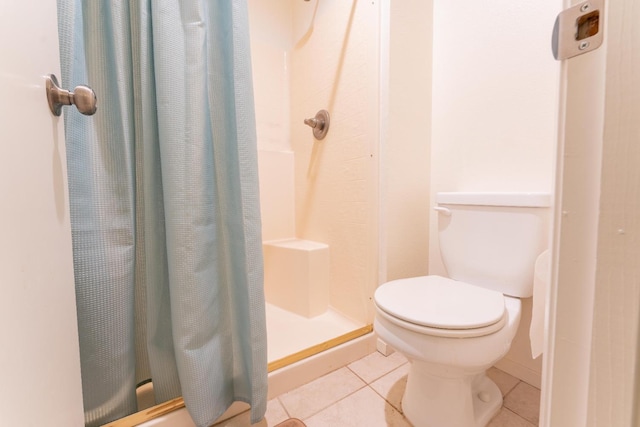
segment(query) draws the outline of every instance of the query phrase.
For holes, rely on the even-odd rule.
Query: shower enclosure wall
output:
[[[292,355],[321,343],[323,347],[348,333],[369,331],[373,316],[370,299],[377,284],[378,258],[379,66],[380,7],[377,3],[335,0],[266,2],[262,0],[249,0],[259,159],[265,264],[265,284],[270,363],[281,361],[276,367],[296,360]],[[302,121],[322,109],[328,110],[331,116],[330,133],[321,141],[315,140],[311,131]]]

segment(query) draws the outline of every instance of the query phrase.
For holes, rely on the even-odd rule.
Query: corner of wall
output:
[[[387,263],[387,280],[427,274],[429,261],[429,234],[430,186],[431,106],[432,20],[432,1],[411,0],[400,2],[391,2],[390,13],[389,68],[389,116],[388,139],[384,145],[385,205],[387,260],[380,260]]]

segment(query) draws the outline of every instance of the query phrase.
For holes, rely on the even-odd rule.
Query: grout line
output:
[[[283,402],[280,400],[280,396],[282,396],[282,394],[280,395],[275,397],[275,398],[284,410],[288,418],[292,418]]]
[[[385,404],[389,406],[391,410],[397,412],[402,418],[409,426],[413,426],[412,425],[406,417],[402,409],[400,408],[396,408],[387,398],[383,396],[374,389],[371,385],[367,385],[375,394],[379,396],[384,400]],[[385,414],[386,412],[386,407],[385,409]]]
[[[526,382],[521,380],[509,391],[509,393],[503,397],[503,405],[502,407],[507,410],[508,410],[524,420],[532,426],[536,426],[539,424],[534,424],[534,423],[517,412],[515,410],[508,407],[504,404],[504,400],[505,400],[507,395],[512,393],[517,387],[523,383],[527,386],[529,386],[538,389],[534,386],[533,386]],[[538,407],[538,412],[539,410],[539,405]]]
[[[372,387],[371,388],[371,383],[367,385],[377,394],[385,400],[389,405],[400,413],[404,416],[404,413],[401,408],[396,408],[386,397],[379,393]],[[406,362],[401,365],[395,368],[391,371],[379,378],[380,379],[392,373],[406,365],[409,362]],[[372,381],[372,383],[374,382],[376,381]]]
[[[502,409],[512,413],[514,415],[519,418],[527,424],[533,427],[537,426],[534,424],[530,421],[520,415],[512,410],[508,408],[503,405],[502,408]]]
[[[523,382],[522,380],[519,380],[515,385],[506,392],[503,396],[503,400],[516,389],[519,384]],[[504,408],[504,403],[503,406]]]
[[[353,374],[364,384],[336,401],[329,404],[306,416],[303,420],[304,421],[324,411],[346,399],[365,388],[366,387],[373,391],[375,395],[379,396],[385,403],[387,405],[397,412],[406,420],[406,418],[401,408],[397,408],[384,396],[374,389],[371,385],[373,383],[401,368],[409,362],[405,362],[385,373],[369,381],[367,381],[347,365],[345,367]],[[511,413],[524,422],[529,427],[536,427],[536,425],[513,410],[503,405],[500,408]],[[520,380],[504,394],[503,399],[504,399],[510,394],[524,381]],[[280,398],[283,395],[275,396],[289,418],[293,418]]]
[[[365,384],[364,385],[355,390],[336,401],[326,406],[307,416],[303,419],[302,420],[303,422],[308,419],[327,409],[343,400],[359,391],[368,386],[369,385]],[[297,416],[294,418],[298,418]]]
[[[347,365],[346,367],[359,378],[368,385],[374,382],[379,380],[385,376],[389,374],[410,362],[407,361],[395,367],[388,371],[373,379],[369,381],[362,377],[356,372]],[[362,359],[360,359],[353,362],[351,363],[354,363],[360,360]]]
[[[365,385],[369,385],[369,381],[368,383],[367,380],[362,377],[356,372],[347,365],[347,369],[350,371],[357,377],[365,383]]]
[[[397,408],[384,396],[383,396],[372,387],[369,385],[367,386],[375,393],[379,396],[392,408],[404,416],[404,414],[401,408]]]
[[[371,384],[371,383],[376,381],[381,378],[389,372],[386,373],[369,381],[368,381],[348,366],[346,367],[355,375],[360,379],[367,385]]]

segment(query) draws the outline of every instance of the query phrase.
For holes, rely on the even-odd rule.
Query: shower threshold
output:
[[[277,369],[362,335],[370,331],[371,327],[348,318],[331,308],[321,315],[309,318],[293,313],[271,304],[266,303],[268,353],[269,371]]]

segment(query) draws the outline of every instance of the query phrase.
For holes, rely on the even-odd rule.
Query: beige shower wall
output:
[[[516,2],[509,0],[486,2],[460,0],[434,2],[433,89],[433,116],[431,154],[431,196],[440,191],[553,191],[555,153],[557,136],[559,65],[551,56],[550,39],[555,16],[562,7],[561,2]],[[524,300],[523,318],[511,351],[501,363],[501,367],[530,382],[540,385],[541,359],[532,360],[529,353],[528,318],[531,308],[531,300]],[[437,240],[437,215],[431,214],[430,274],[447,274],[440,259]]]
[[[361,322],[371,323],[373,319],[371,297],[377,284],[378,222],[379,102],[379,28],[380,6],[377,2],[334,0],[293,2],[293,48],[291,54],[291,142],[295,155],[295,187],[296,237],[328,244],[330,253],[330,305],[349,317]],[[323,141],[315,141],[309,128],[303,124],[304,118],[313,117],[319,109],[327,109],[331,115],[330,131]]]
[[[281,1],[249,0],[252,57],[261,184],[261,196],[263,219],[263,236],[266,240],[295,237],[328,244],[330,253],[330,305],[347,316],[363,323],[371,323],[373,319],[371,297],[377,283],[379,239],[378,228],[379,96],[380,3],[337,0]],[[310,128],[303,124],[303,118],[312,117],[321,109],[327,109],[332,117],[329,135],[322,142],[314,141]],[[293,162],[292,190],[289,194],[287,159]],[[289,201],[294,214],[289,218]]]
[[[292,14],[291,1],[282,1],[248,0],[253,78],[261,201],[262,233],[263,241],[268,241],[295,237],[293,165],[293,154],[290,141],[290,96],[289,53],[292,47]]]
[[[291,150],[289,130],[290,118],[288,60],[288,54],[292,46],[292,12],[290,0],[277,1],[249,0],[248,4],[250,27],[252,66],[258,148],[260,150],[283,151]]]

